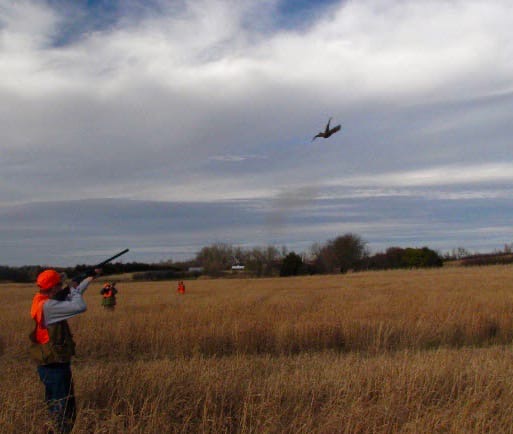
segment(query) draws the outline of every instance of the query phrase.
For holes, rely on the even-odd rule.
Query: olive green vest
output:
[[[116,301],[115,296],[110,296],[112,297],[103,297],[102,300],[102,306],[114,306],[116,305]]]
[[[31,333],[30,338],[32,343],[30,349],[30,356],[39,364],[44,365],[54,363],[69,363],[73,355],[75,355],[75,345],[68,323],[64,320],[48,326],[47,328],[50,340],[47,343],[43,344],[38,343],[35,339],[35,332]]]

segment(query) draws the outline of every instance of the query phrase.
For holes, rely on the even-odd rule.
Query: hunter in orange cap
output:
[[[70,362],[75,353],[75,344],[67,320],[85,311],[87,307],[83,298],[83,294],[92,280],[102,270],[96,269],[90,276],[85,278],[75,287],[63,289],[61,275],[53,269],[47,269],[38,275],[36,282],[39,290],[34,297],[31,309],[31,316],[34,320],[36,326],[30,336],[31,342],[30,353],[38,365],[37,369],[39,376],[45,387],[45,399],[55,427],[54,433],[70,433],[73,427],[76,416],[76,408]]]

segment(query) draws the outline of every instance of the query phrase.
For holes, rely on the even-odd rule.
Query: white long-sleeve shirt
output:
[[[51,299],[45,302],[43,308],[43,315],[45,328],[46,326],[68,319],[78,314],[85,312],[87,308],[85,301],[83,298],[83,294],[91,282],[91,278],[86,278],[75,288],[70,288],[70,293],[66,299],[67,300],[55,300]]]

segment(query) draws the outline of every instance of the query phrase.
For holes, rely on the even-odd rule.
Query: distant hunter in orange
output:
[[[184,281],[179,281],[177,289],[177,293],[181,294],[185,294],[185,286],[183,282]]]
[[[102,306],[107,310],[114,310],[116,305],[116,295],[118,292],[117,288],[115,287],[116,283],[112,283],[106,282],[100,292],[102,296]]]

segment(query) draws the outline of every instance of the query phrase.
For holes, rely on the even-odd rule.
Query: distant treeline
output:
[[[8,281],[24,283],[29,282],[34,282],[37,276],[44,268],[40,266],[26,266],[18,267],[0,266],[0,281]]]
[[[143,272],[138,272],[133,274],[133,280],[142,281],[151,281],[180,279],[184,279],[195,278],[199,277],[203,273],[196,271],[189,271],[186,269],[181,269],[176,268],[172,269],[165,269],[151,270]]]
[[[385,253],[379,253],[361,259],[358,269],[374,270],[378,270],[404,268],[420,268],[439,267],[443,266],[443,259],[437,252],[426,247],[418,248],[408,248],[392,247],[387,249]]]
[[[202,248],[193,259],[181,262],[168,261],[150,264],[137,262],[127,263],[109,263],[102,268],[105,276],[131,273],[134,280],[163,280],[193,278],[203,275],[214,277],[234,275],[239,276],[244,275],[254,277],[338,273],[405,268],[442,267],[445,260],[458,260],[464,266],[468,266],[513,263],[512,245],[508,245],[504,252],[470,255],[464,248],[453,249],[452,254],[443,257],[437,252],[427,247],[391,247],[382,252],[371,254],[366,247],[366,243],[359,235],[348,233],[322,243],[314,243],[308,252],[297,253],[288,251],[286,247],[279,249],[274,246],[257,247],[246,249],[223,243],[217,243]],[[0,266],[0,281],[25,282],[34,282],[38,274],[46,267],[38,266],[26,266],[18,267]],[[64,272],[70,277],[81,274],[92,265],[80,264],[74,267],[56,268],[59,272]]]
[[[369,270],[379,270],[409,268],[420,268],[439,267],[443,266],[443,260],[438,253],[426,247],[420,248],[407,248],[394,247],[387,249],[386,253],[378,253],[374,255],[363,255],[359,258],[355,257],[353,260],[342,263],[335,261],[333,271],[338,271],[344,273],[350,270],[355,272]],[[319,258],[313,262],[303,262],[301,257],[293,252],[292,252],[284,258],[280,272],[280,276],[286,276],[302,274],[316,274],[326,272],[325,266],[319,267]]]
[[[150,264],[137,262],[127,263],[111,263],[103,266],[103,275],[107,276],[120,274],[131,273],[134,280],[161,280],[193,278],[203,274],[214,277],[232,274],[258,277],[267,276],[286,276],[308,274],[319,274],[395,268],[429,267],[442,266],[442,258],[434,251],[426,247],[420,248],[409,248],[391,247],[386,252],[370,255],[366,249],[366,243],[360,236],[349,233],[328,241],[323,244],[314,243],[308,253],[288,252],[284,246],[280,249],[273,246],[259,247],[244,249],[221,243],[203,247],[192,260],[174,263],[170,261]],[[28,266],[16,267],[0,266],[0,281],[34,282],[38,274],[47,266]],[[56,267],[57,271],[66,273],[70,278],[84,273],[92,265],[80,264],[73,267]],[[232,265],[243,265],[242,270],[233,271]]]
[[[482,254],[478,254],[465,257],[460,260],[462,266],[473,266],[496,265],[504,265],[513,263],[513,255],[510,253],[499,253]]]
[[[102,275],[108,275],[130,273],[159,271],[163,269],[171,273],[180,273],[180,268],[168,263],[161,263],[151,264],[135,262],[129,263],[109,263],[102,267]],[[49,267],[45,266],[36,265],[16,267],[4,266],[0,266],[0,281],[7,281],[25,283],[35,281],[39,273]],[[72,267],[53,267],[59,272],[65,273],[70,278],[81,275],[87,270],[91,268],[91,265],[81,264]]]
[[[170,262],[160,263],[152,263],[152,264],[136,262],[124,263],[116,262],[118,263],[108,263],[102,267],[102,273],[105,275],[119,274],[139,272],[152,271],[160,270],[164,268],[171,270],[179,271],[179,268]],[[91,268],[91,265],[83,264],[79,264],[74,267],[61,269],[70,277],[84,273],[86,270]]]

